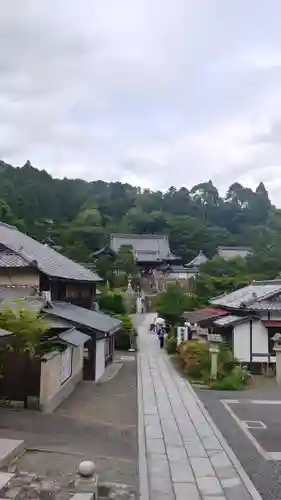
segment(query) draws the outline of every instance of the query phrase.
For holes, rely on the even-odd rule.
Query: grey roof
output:
[[[63,278],[71,280],[94,282],[103,281],[97,274],[74,262],[48,246],[42,244],[31,238],[25,234],[20,232],[16,227],[10,226],[1,222],[0,225],[0,243],[17,254],[23,259],[49,276]]]
[[[90,336],[85,334],[74,328],[70,330],[62,333],[58,334],[59,339],[73,346],[77,347],[83,345],[89,340],[92,338]]]
[[[29,261],[25,259],[17,253],[8,249],[6,250],[0,250],[0,267],[5,268],[3,267],[10,268],[15,268],[30,267],[30,264],[31,265]]]
[[[278,300],[263,300],[260,302],[256,302],[251,305],[251,308],[254,310],[266,311],[270,310],[274,311],[281,311],[281,301],[279,296]]]
[[[200,250],[199,254],[187,264],[186,263],[186,267],[194,267],[196,268],[208,261],[208,259],[201,250]]]
[[[253,251],[252,247],[244,246],[218,246],[217,249],[217,251],[221,250],[238,251],[244,252],[246,251],[251,252]]]
[[[88,328],[102,332],[107,333],[116,331],[121,328],[122,322],[118,319],[110,316],[101,312],[85,309],[75,305],[65,302],[58,302],[54,301],[50,307],[46,307],[44,310],[44,313],[59,317],[70,322],[75,325],[82,325]]]
[[[259,303],[265,299],[268,299],[277,295],[281,293],[281,280],[275,279],[277,280],[259,281],[253,282],[249,285],[228,294],[223,295],[214,298],[210,300],[210,304],[215,305],[231,308],[238,308],[255,309],[254,304]]]
[[[116,253],[119,251],[121,246],[132,246],[135,258],[140,262],[150,261],[173,260],[176,258],[172,253],[170,249],[168,237],[166,235],[152,234],[112,234],[110,237],[110,249]]]
[[[214,323],[215,325],[224,327],[225,326],[230,326],[236,323],[247,321],[249,320],[249,317],[232,315],[228,315],[220,318],[214,321]]]

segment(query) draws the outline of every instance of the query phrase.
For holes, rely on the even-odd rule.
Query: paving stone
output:
[[[150,499],[148,500],[175,500],[175,498],[174,494],[165,494],[161,492],[159,493],[160,492],[151,491],[150,494]]]
[[[175,460],[173,461],[189,462],[189,461],[185,448],[182,446],[177,447],[169,446],[167,448],[167,454],[170,461]]]
[[[228,457],[224,451],[218,450],[210,450],[208,454],[212,463],[215,468],[220,467],[227,467],[232,465]]]
[[[169,476],[161,476],[153,474],[150,477],[150,486],[151,490],[156,492],[169,494],[173,494],[172,483]]]
[[[175,483],[194,483],[195,479],[190,465],[189,464],[184,462],[170,461],[169,463],[170,465],[172,480]]]
[[[199,489],[203,495],[216,495],[223,494],[223,491],[221,486],[217,478],[215,477],[199,477],[197,480],[198,485]],[[238,496],[235,500],[241,500]]]
[[[165,447],[163,439],[159,439],[155,438],[157,439],[148,439],[146,440],[147,452],[150,453],[156,454],[165,455],[166,453]]]
[[[176,500],[201,500],[201,498],[197,488],[194,484],[189,483],[175,483],[174,486]]]
[[[249,493],[245,486],[241,484],[228,488],[224,488],[224,492],[226,496],[227,500],[253,500],[253,498]]]
[[[160,427],[160,421],[158,415],[145,415],[144,417],[145,425],[147,426],[156,427]]]
[[[207,453],[201,443],[186,443],[185,441],[185,448],[190,459],[191,458],[207,458]]]
[[[222,447],[218,440],[215,436],[210,436],[212,437],[206,437],[202,439],[203,446],[204,446],[206,450],[222,450]]]
[[[233,478],[237,476],[237,473],[233,466],[228,466],[230,467],[216,467],[215,470],[217,475],[219,479],[228,479]]]
[[[167,459],[164,457],[160,455],[153,455],[149,457],[148,464],[148,470],[150,474],[150,475],[165,476],[170,476],[170,471]]]
[[[207,458],[192,458],[190,459],[193,470],[196,477],[197,478],[212,476],[215,476],[215,472],[213,468],[209,459]]]
[[[162,437],[162,432],[160,426],[154,426],[148,425],[146,426],[145,427],[146,437],[152,439],[161,439]]]

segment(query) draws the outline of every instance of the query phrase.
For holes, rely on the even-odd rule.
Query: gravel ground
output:
[[[264,500],[281,500],[281,462],[269,461],[265,460],[259,453],[225,408],[220,401],[221,399],[238,400],[252,399],[267,400],[281,400],[281,391],[274,381],[266,381],[259,387],[241,392],[219,391],[212,391],[196,389],[198,395],[204,404],[217,426],[220,430],[235,453],[240,462],[260,493]],[[274,407],[269,407],[269,411],[274,411]],[[280,433],[280,452],[281,450],[281,431]],[[258,412],[256,419],[259,420]],[[281,430],[281,421],[280,423],[280,432]]]

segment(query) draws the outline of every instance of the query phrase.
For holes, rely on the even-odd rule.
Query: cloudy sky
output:
[[[281,205],[281,68],[281,0],[0,0],[0,158],[20,166],[28,159],[39,168],[44,168],[56,176],[81,177],[87,180],[101,179],[126,181],[145,187],[165,189],[171,185],[191,187],[197,183],[211,178],[223,193],[229,184],[237,180],[251,187],[263,179],[275,204]]]

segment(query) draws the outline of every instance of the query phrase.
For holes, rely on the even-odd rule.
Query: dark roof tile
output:
[[[80,307],[69,303],[63,302],[58,302],[54,301],[56,302],[52,302],[52,306],[44,309],[44,312],[47,314],[59,317],[72,323],[75,325],[82,325],[88,328],[99,331],[105,333],[116,331],[121,328],[122,322],[118,319],[105,314],[104,313],[86,309]]]
[[[94,282],[103,281],[97,274],[79,264],[74,262],[48,246],[42,244],[17,230],[17,228],[0,222],[0,240],[1,244],[19,255],[24,261],[34,265],[41,271],[49,276],[63,278],[71,280]]]

